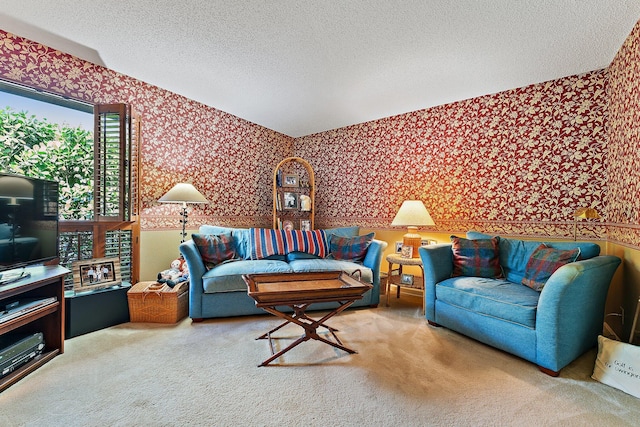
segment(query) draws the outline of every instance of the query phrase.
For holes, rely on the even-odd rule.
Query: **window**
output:
[[[91,125],[81,127],[55,123],[55,119],[38,119],[26,113],[1,106],[0,119],[0,169],[16,173],[60,181],[60,264],[70,268],[74,260],[116,256],[121,258],[122,281],[138,282],[139,232],[138,209],[138,165],[140,130],[140,117],[126,104],[97,105],[93,106],[20,86],[0,81],[0,99],[9,101],[15,96],[38,101],[49,106],[49,115],[54,109],[63,108],[64,119],[80,112],[89,117]],[[72,278],[68,277],[67,284],[72,287]]]

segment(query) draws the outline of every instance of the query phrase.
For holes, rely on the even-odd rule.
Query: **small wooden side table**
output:
[[[386,257],[386,259],[389,265],[388,270],[386,288],[386,306],[389,306],[389,297],[391,283],[397,286],[397,298],[399,298],[401,287],[405,287],[423,290],[424,292],[424,272],[422,262],[420,258],[405,258],[398,254],[391,254]],[[403,275],[403,266],[418,266],[422,272],[422,276],[408,275]],[[425,303],[423,297],[422,304],[423,314],[425,311]],[[393,265],[398,264],[398,268],[394,270]],[[393,274],[397,269],[398,275]]]

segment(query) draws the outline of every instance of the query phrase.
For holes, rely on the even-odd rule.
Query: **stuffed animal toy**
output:
[[[164,284],[172,288],[177,284],[189,280],[189,272],[187,264],[185,260],[182,257],[171,262],[171,267],[158,273],[158,277],[157,282]]]
[[[185,261],[182,265],[181,271],[181,275],[178,280],[177,282],[179,283],[180,282],[189,280],[189,271],[188,266],[186,262]]]
[[[309,196],[305,195],[300,195],[301,209],[301,211],[311,211],[311,199]]]
[[[161,271],[162,272],[158,273],[157,282],[166,284],[171,287],[175,286],[176,282],[180,277],[182,273],[180,269],[181,265],[180,258],[172,261],[169,269]],[[184,264],[186,265],[186,261]]]

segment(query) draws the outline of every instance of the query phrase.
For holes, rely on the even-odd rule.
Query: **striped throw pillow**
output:
[[[451,237],[453,256],[453,269],[452,276],[466,276],[492,278],[497,278],[502,276],[502,271],[499,262],[499,238],[495,237],[490,239],[479,239],[473,240],[452,236]]]
[[[285,234],[285,230],[254,228],[250,228],[251,259],[256,260],[263,259],[275,255],[286,255],[287,251],[286,247]]]
[[[312,254],[322,258],[327,257],[328,251],[325,234],[323,230],[285,230],[285,239],[287,252],[303,252]]]
[[[362,262],[364,259],[368,248],[375,235],[373,232],[366,235],[353,237],[345,237],[334,235],[330,235],[330,253],[332,257],[337,260],[342,260],[358,262]]]
[[[192,238],[201,256],[206,268],[210,269],[224,261],[235,258],[235,246],[230,232],[217,235],[203,234],[192,234]]]
[[[566,264],[576,261],[580,255],[580,249],[576,248],[572,250],[561,250],[545,246],[544,244],[540,244],[531,255],[527,263],[524,276],[521,283],[537,291],[541,291],[552,274],[559,268]]]

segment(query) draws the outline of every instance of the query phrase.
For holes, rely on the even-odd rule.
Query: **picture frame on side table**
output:
[[[300,220],[300,230],[305,231],[311,231],[311,222],[312,221],[303,219],[304,220]]]
[[[284,177],[282,186],[285,187],[298,187],[299,185],[299,179],[298,175],[292,174],[285,174]]]
[[[105,258],[97,258],[72,262],[73,281],[74,291],[81,292],[106,288],[121,284],[120,259],[117,257],[109,257]]]
[[[406,258],[412,258],[413,254],[413,247],[409,245],[403,245],[402,248],[401,253],[401,257]]]
[[[401,284],[408,285],[413,285],[414,279],[414,275],[410,274],[405,274],[404,272],[401,276],[400,281]]]
[[[285,192],[283,193],[284,205],[284,209],[287,210],[294,210],[298,209],[299,205],[299,196],[297,193],[291,192]]]
[[[395,252],[399,254],[403,251],[402,250],[403,242],[402,241],[399,241],[395,242]]]

